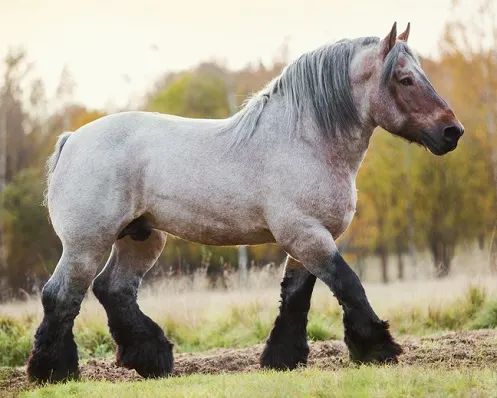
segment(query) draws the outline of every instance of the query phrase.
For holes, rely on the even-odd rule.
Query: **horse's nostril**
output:
[[[446,139],[454,141],[461,137],[464,131],[461,127],[457,126],[449,126],[444,129],[443,134]]]

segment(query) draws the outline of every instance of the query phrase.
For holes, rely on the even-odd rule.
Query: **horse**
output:
[[[410,25],[398,37],[396,22],[385,37],[364,37],[329,43],[300,56],[259,92],[252,96],[237,113],[226,119],[194,119],[149,112],[120,112],[100,118],[71,133],[62,133],[47,164],[46,204],[53,227],[62,243],[63,253],[52,275],[42,290],[43,315],[26,368],[29,380],[49,382],[78,378],[78,355],[72,329],[83,298],[90,286],[107,313],[109,330],[117,346],[117,365],[136,370],[142,377],[165,377],[173,372],[173,349],[161,328],[138,308],[137,294],[142,278],[161,255],[168,233],[196,243],[211,245],[245,245],[276,243],[288,254],[282,278],[280,309],[259,360],[262,368],[291,369],[306,364],[309,351],[306,330],[311,297],[317,277],[329,287],[343,309],[344,340],[351,360],[360,363],[396,363],[403,350],[390,333],[388,321],[380,319],[371,306],[359,278],[337,250],[336,241],[352,222],[357,202],[356,177],[374,129],[379,126],[390,133],[418,144],[439,157],[455,149],[465,129],[428,79],[408,44]],[[100,262],[111,251],[103,271],[96,275]]]

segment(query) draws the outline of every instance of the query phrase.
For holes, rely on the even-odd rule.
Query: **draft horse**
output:
[[[168,233],[190,241],[210,245],[246,245],[276,242],[288,255],[282,282],[280,310],[259,361],[264,368],[291,369],[306,363],[309,350],[306,337],[307,314],[316,277],[325,282],[343,308],[344,339],[352,360],[360,362],[395,362],[402,351],[389,332],[389,324],[378,317],[370,305],[361,282],[337,250],[335,242],[353,220],[357,197],[355,180],[374,129],[379,126],[393,134],[422,145],[437,156],[454,150],[464,130],[453,111],[434,89],[408,45],[409,27],[397,37],[396,23],[385,38],[365,37],[326,45],[306,53],[287,66],[282,73],[251,98],[237,114],[224,120],[191,119],[148,112],[125,112],[107,116],[61,136],[49,161],[46,202],[53,226],[64,248],[56,269],[42,291],[43,316],[26,369],[31,380],[57,381],[78,376],[78,354],[72,331],[82,300],[93,280],[93,291],[107,312],[109,329],[117,345],[117,362],[145,377],[169,376],[173,368],[172,346],[159,326],[141,311],[136,301],[140,281],[162,253]],[[111,248],[110,257],[101,273],[96,277],[98,265]]]

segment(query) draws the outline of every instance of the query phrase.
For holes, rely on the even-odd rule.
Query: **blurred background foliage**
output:
[[[476,33],[456,21],[448,24],[440,41],[440,56],[436,59],[421,58],[423,69],[438,91],[450,104],[467,130],[456,151],[442,158],[429,155],[425,150],[411,145],[379,129],[373,136],[370,149],[358,177],[359,200],[355,220],[339,242],[347,259],[361,272],[366,258],[379,257],[383,282],[389,281],[389,267],[396,266],[396,279],[406,278],[406,268],[415,265],[417,253],[430,253],[434,275],[442,277],[450,273],[452,260],[457,250],[470,245],[477,245],[490,253],[490,267],[496,267],[497,173],[497,46],[485,45],[489,38],[481,38],[481,46],[469,45],[467,37]],[[51,151],[58,135],[63,131],[74,131],[79,127],[105,115],[105,111],[89,109],[70,100],[75,84],[68,68],[64,69],[57,92],[57,106],[49,106],[42,81],[36,77],[35,69],[27,53],[21,49],[12,49],[3,61],[5,72],[0,94],[0,124],[5,170],[0,176],[1,204],[0,243],[2,251],[0,258],[0,284],[3,298],[36,291],[48,279],[60,256],[61,246],[50,225],[45,208],[41,206],[44,183],[44,162]],[[225,118],[233,112],[232,97],[238,109],[247,96],[257,91],[281,71],[288,61],[285,50],[271,65],[257,64],[233,71],[215,62],[204,62],[191,69],[164,75],[142,102],[143,110],[197,118]],[[237,269],[237,248],[209,247],[171,238],[150,277],[188,275],[211,264]],[[274,245],[261,245],[248,248],[249,267],[261,267],[271,263],[280,264],[284,259],[284,253]],[[489,10],[482,9],[476,17],[488,14]],[[491,43],[497,43],[497,35],[494,31]]]

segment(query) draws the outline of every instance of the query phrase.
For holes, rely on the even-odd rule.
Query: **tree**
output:
[[[4,207],[0,212],[5,222],[5,246],[8,265],[5,272],[9,286],[14,289],[14,295],[18,295],[19,288],[31,293],[35,286],[40,286],[53,270],[61,252],[61,245],[48,220],[46,209],[41,205],[44,188],[44,179],[39,170],[25,169],[18,174],[2,193]]]
[[[380,255],[382,280],[385,284],[389,281],[388,270],[388,259],[390,251],[396,252],[400,257],[407,247],[407,203],[406,198],[408,193],[405,181],[406,172],[404,159],[406,143],[400,141],[383,130],[379,129],[374,133],[371,143],[371,149],[360,170],[357,183],[361,203],[360,208],[360,219],[364,222],[372,224],[375,232],[370,238],[370,247]],[[403,277],[403,266],[401,262],[399,274]]]
[[[0,195],[5,187],[25,165],[27,160],[26,151],[24,124],[26,117],[22,104],[22,93],[21,84],[24,78],[29,71],[31,66],[26,60],[26,54],[24,50],[20,49],[11,49],[4,60],[5,67],[4,80],[4,84],[0,91]],[[5,241],[4,220],[0,216],[0,266],[6,267],[7,256],[5,249]],[[0,199],[0,209],[3,208],[3,203]]]
[[[77,111],[73,111],[73,119],[71,124],[70,131],[75,131],[81,127],[102,117],[106,116],[106,113],[99,110],[90,110],[83,108]]]
[[[22,84],[31,67],[26,58],[26,54],[24,50],[11,50],[7,55],[4,61],[5,66],[4,81],[4,85],[1,91],[0,103],[2,112],[1,117],[2,124],[0,127],[2,131],[3,139],[5,145],[2,149],[5,155],[5,170],[2,170],[4,174],[2,177],[6,183],[10,182],[18,171],[24,167],[26,162],[25,131],[25,122],[27,118],[22,102],[23,96]]]
[[[487,166],[491,173],[495,196],[497,196],[497,76],[495,72],[497,68],[497,1],[479,0],[471,3],[472,8],[468,8],[468,0],[453,2],[455,17],[451,23],[447,25],[444,37],[441,45],[446,57],[454,61],[455,68],[452,68],[458,81],[465,81],[466,90],[454,90],[461,107],[470,103],[477,106],[461,108],[467,111],[465,116],[470,123],[475,135],[481,141],[483,153],[479,155],[487,158]],[[490,242],[491,254],[491,269],[497,269],[497,242]],[[494,208],[494,217],[488,217],[490,222],[484,223],[485,227],[495,230],[497,226],[497,221]],[[461,13],[463,6],[474,11]],[[479,241],[482,242],[484,236],[483,232]]]
[[[70,130],[72,114],[70,113],[71,109],[69,106],[72,102],[74,92],[76,85],[73,78],[71,73],[67,65],[65,65],[61,73],[59,84],[56,91],[57,100],[61,109],[63,110],[63,130],[68,131]]]
[[[205,68],[195,72],[184,72],[172,82],[150,98],[146,107],[148,110],[194,118],[223,118],[229,116],[230,112],[227,94],[227,88],[223,76],[223,72],[214,69],[210,69]]]

